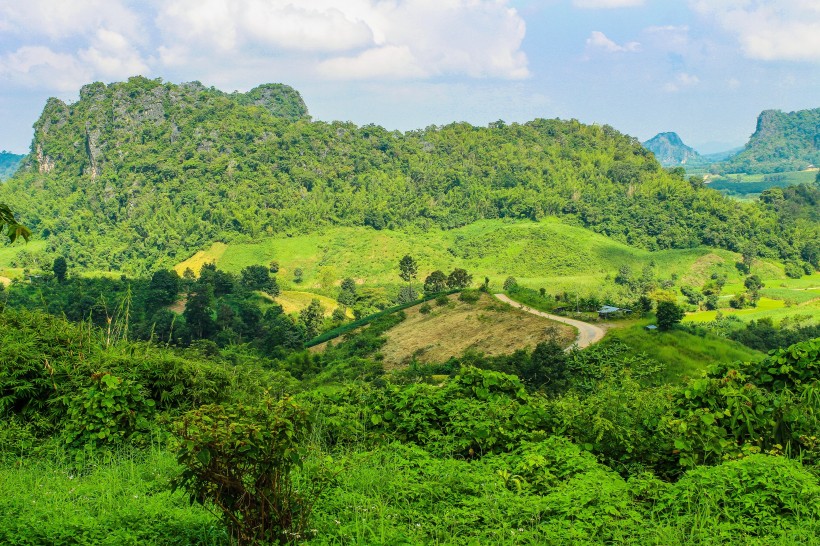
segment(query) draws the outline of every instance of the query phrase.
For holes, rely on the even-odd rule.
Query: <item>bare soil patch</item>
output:
[[[450,296],[450,302],[444,306],[439,306],[434,302],[428,302],[432,310],[426,314],[420,312],[420,305],[405,309],[407,319],[386,333],[388,341],[381,351],[385,369],[390,370],[405,366],[414,358],[420,362],[442,362],[469,349],[489,355],[509,354],[519,349],[532,349],[540,342],[548,340],[552,335],[556,335],[563,346],[569,346],[575,339],[575,330],[571,327],[521,311],[494,299],[483,293],[477,303],[471,304],[459,301],[457,295]]]

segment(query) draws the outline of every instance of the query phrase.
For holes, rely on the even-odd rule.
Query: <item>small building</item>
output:
[[[645,330],[650,331],[648,332],[653,332],[658,330],[658,326],[654,324],[650,324],[650,325],[645,326]]]
[[[608,318],[614,318],[622,316],[631,313],[631,309],[620,308],[612,306],[604,305],[598,312],[599,318],[605,319]]]

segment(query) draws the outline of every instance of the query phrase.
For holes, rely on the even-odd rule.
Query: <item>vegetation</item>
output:
[[[713,165],[712,170],[723,173],[776,173],[801,170],[811,164],[820,166],[820,154],[817,149],[817,127],[820,122],[820,109],[785,112],[770,110],[763,111],[758,118],[756,130],[742,151],[725,162]]]
[[[19,166],[21,161],[25,157],[22,155],[18,155],[4,150],[0,152],[0,181],[10,178],[16,171]]]
[[[0,207],[3,238],[36,236],[31,244],[0,247],[0,483],[0,544],[73,544],[806,544],[820,536],[820,340],[817,336],[820,189],[813,183],[766,189],[754,203],[726,199],[677,167],[664,172],[646,149],[611,128],[552,120],[478,128],[460,123],[401,134],[372,126],[311,122],[299,94],[284,85],[265,85],[241,95],[135,77],[124,83],[87,85],[74,105],[51,99],[36,126],[32,152],[0,194],[22,217]],[[536,309],[597,322],[603,304],[622,308],[621,316],[605,318],[605,340],[579,350],[573,329],[500,302],[491,295],[502,288],[512,299]]]
[[[502,218],[536,220],[555,215],[628,244],[645,249],[691,248],[700,245],[737,250],[753,239],[762,255],[785,259],[802,252],[803,239],[793,243],[770,211],[738,204],[685,179],[680,172],[664,172],[651,154],[636,141],[607,126],[585,126],[576,121],[536,120],[523,124],[493,124],[485,129],[459,123],[405,133],[389,132],[379,127],[309,121],[299,94],[285,86],[266,85],[244,94],[228,95],[195,83],[178,85],[134,77],[127,82],[84,86],[79,102],[69,105],[50,99],[36,125],[32,150],[18,174],[0,188],[0,198],[25,211],[23,221],[61,255],[71,256],[75,268],[142,274],[177,263],[215,242],[241,243],[316,231],[327,226],[369,226],[375,229],[454,229],[482,219]],[[88,140],[88,146],[74,146],[75,142]]]

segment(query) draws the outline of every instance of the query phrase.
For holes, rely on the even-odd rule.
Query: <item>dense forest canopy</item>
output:
[[[738,251],[752,241],[760,254],[790,259],[800,255],[805,245],[817,239],[817,228],[786,237],[772,209],[734,202],[675,171],[665,172],[652,155],[635,139],[606,126],[584,125],[578,122],[539,119],[522,124],[493,123],[484,128],[458,123],[403,133],[372,125],[311,121],[299,93],[284,85],[263,85],[247,93],[227,94],[194,82],[178,85],[137,77],[122,83],[85,85],[78,102],[69,105],[51,98],[36,125],[31,151],[17,175],[0,188],[0,200],[11,204],[37,236],[47,238],[49,253],[70,256],[77,267],[141,273],[176,263],[212,241],[234,242],[313,231],[327,225],[370,226],[374,228],[455,228],[483,218],[537,219],[554,215],[636,246],[651,249],[691,247],[704,244]]]

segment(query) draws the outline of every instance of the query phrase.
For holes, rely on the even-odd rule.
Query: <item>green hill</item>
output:
[[[685,165],[688,167],[702,165],[706,163],[705,159],[694,149],[684,144],[676,132],[667,132],[661,133],[643,143],[643,146],[653,153],[662,166],[667,167],[681,166]]]
[[[31,151],[18,174],[0,188],[0,202],[8,202],[38,237],[47,239],[49,252],[69,256],[75,268],[139,274],[179,262],[214,242],[245,243],[315,232],[331,226],[360,226],[417,232],[466,226],[480,219],[539,219],[554,215],[636,247],[648,249],[687,248],[703,245],[738,250],[749,240],[758,241],[761,255],[781,256],[794,250],[773,242],[779,224],[770,212],[750,209],[665,171],[639,142],[607,126],[587,126],[576,121],[536,120],[523,124],[494,123],[484,129],[461,123],[402,133],[371,125],[311,122],[299,94],[285,85],[264,85],[245,94],[229,94],[194,83],[178,85],[136,77],[124,83],[85,85],[77,102],[70,105],[50,98],[36,127]]]
[[[479,276],[489,276],[492,286],[501,287],[506,277],[513,276],[523,285],[536,289],[544,287],[552,293],[563,291],[595,292],[617,273],[619,267],[628,266],[637,271],[654,262],[658,274],[676,275],[690,284],[703,284],[713,270],[718,269],[734,282],[743,282],[734,264],[742,258],[736,253],[704,247],[650,251],[632,247],[586,229],[566,224],[555,218],[548,218],[538,222],[524,221],[484,220],[453,230],[434,229],[419,233],[358,227],[325,228],[313,234],[281,238],[267,238],[257,243],[215,244],[176,267],[178,271],[213,261],[219,269],[235,273],[249,265],[278,261],[279,269],[278,279],[283,283],[292,282],[294,269],[303,270],[303,286],[307,289],[327,290],[334,295],[341,278],[352,277],[369,286],[400,285],[396,266],[403,255],[411,253],[418,262],[420,280],[435,269],[447,271],[459,266]],[[761,261],[756,268],[767,278],[783,278],[782,268]]]
[[[0,152],[0,181],[10,178],[16,171],[20,164],[20,163],[24,156],[22,155],[18,155],[4,150]]]
[[[810,165],[820,165],[820,108],[786,113],[778,110],[765,110],[758,117],[756,129],[743,150],[725,162],[712,166],[715,173],[735,173],[764,174],[803,170]]]

